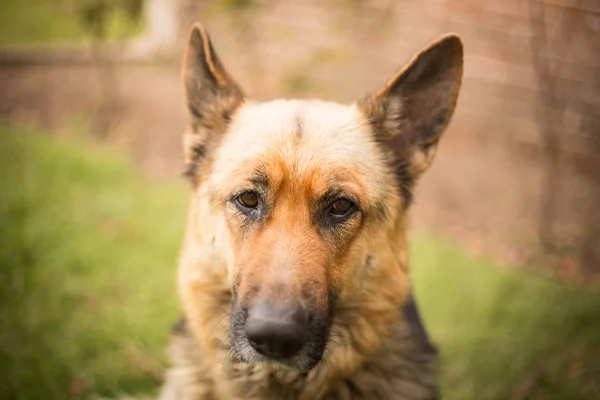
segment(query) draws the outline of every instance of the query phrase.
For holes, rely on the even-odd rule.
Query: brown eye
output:
[[[256,194],[252,192],[245,192],[238,196],[237,200],[241,206],[248,208],[253,208],[257,207],[258,203],[258,198]]]
[[[344,199],[338,199],[332,204],[331,208],[331,212],[333,215],[340,216],[346,215],[352,208],[353,207],[353,203],[348,200]]]

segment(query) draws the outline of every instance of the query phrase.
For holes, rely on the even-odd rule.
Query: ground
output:
[[[175,291],[175,268],[177,252],[183,233],[188,189],[184,184],[146,178],[134,164],[95,142],[73,137],[59,137],[4,124],[0,129],[0,158],[4,161],[1,178],[6,190],[0,191],[0,266],[2,312],[0,318],[0,399],[71,399],[129,394],[151,394],[157,390],[165,365],[164,353],[170,324],[180,313]],[[428,233],[411,234],[411,266],[416,295],[428,327],[443,356],[443,397],[447,399],[591,399],[600,396],[598,377],[600,292],[571,285],[566,285],[499,266],[485,259],[476,258]]]

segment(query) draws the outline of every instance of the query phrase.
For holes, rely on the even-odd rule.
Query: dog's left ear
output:
[[[243,92],[227,72],[223,66],[214,49],[207,31],[200,23],[193,25],[189,35],[188,46],[185,54],[182,74],[184,83],[187,106],[190,117],[190,127],[184,138],[184,149],[187,168],[186,174],[194,181],[196,179],[199,166],[208,151],[218,143],[221,135],[225,132],[233,115],[242,104],[244,100]]]
[[[361,101],[358,105],[371,125],[377,140],[382,143],[391,154],[391,158],[398,177],[405,204],[410,204],[411,190],[416,180],[430,165],[433,159],[438,141],[450,120],[456,104],[461,83],[463,66],[463,49],[461,39],[456,34],[448,34],[435,41],[414,56],[412,60],[391,79],[383,89]]]

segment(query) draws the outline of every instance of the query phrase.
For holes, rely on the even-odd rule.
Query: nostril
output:
[[[255,306],[250,308],[248,314],[245,325],[245,332],[250,345],[258,352],[269,357],[280,359],[290,357],[297,353],[305,344],[308,324],[308,316],[304,309],[298,305],[291,306],[287,305],[283,306],[276,304],[265,302],[260,302]]]
[[[267,326],[262,326],[256,329],[251,325],[246,330],[249,342],[254,349],[260,353],[273,358],[288,358],[297,353],[303,347],[305,340],[305,336],[303,332],[290,326],[277,326],[273,325]]]

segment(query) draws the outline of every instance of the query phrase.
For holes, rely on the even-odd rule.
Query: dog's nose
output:
[[[266,356],[277,359],[289,358],[298,352],[303,346],[306,340],[309,319],[306,310],[298,304],[279,304],[265,301],[261,301],[249,308],[247,318],[245,324],[245,331],[250,344],[258,352]]]

